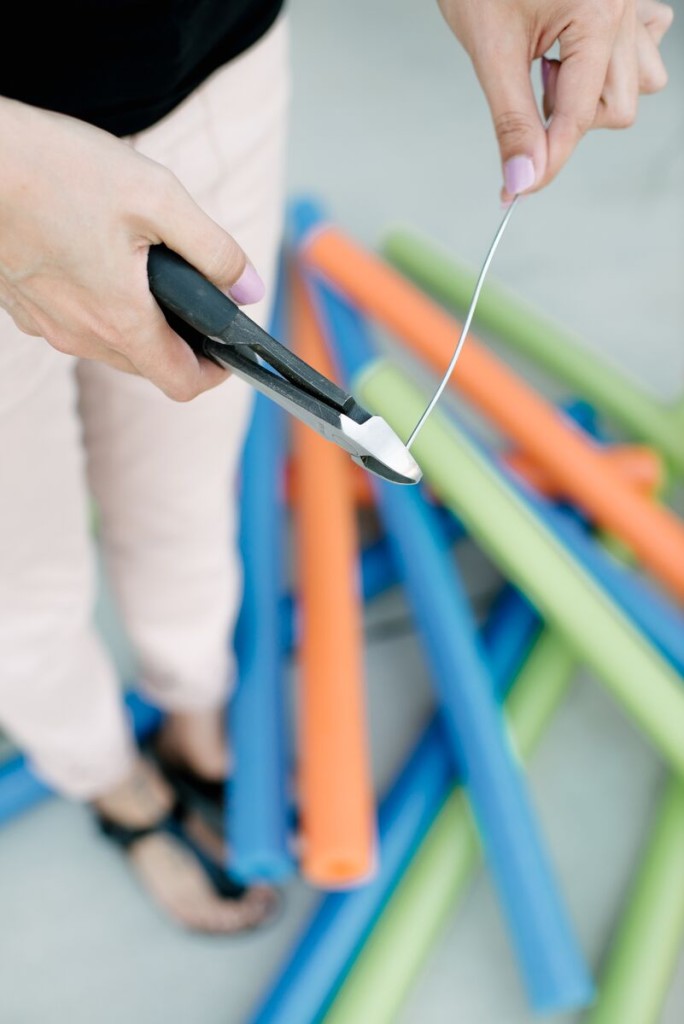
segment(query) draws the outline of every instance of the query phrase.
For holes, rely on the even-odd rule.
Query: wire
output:
[[[447,369],[431,400],[418,421],[406,443],[406,448],[410,449],[419,433],[438,402],[452,374],[468,335],[481,290],[491,263],[519,199],[517,194],[509,206],[492,242],[479,274],[473,294],[457,345]]]

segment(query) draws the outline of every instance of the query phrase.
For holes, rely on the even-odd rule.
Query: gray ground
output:
[[[483,101],[466,58],[446,34],[435,5],[409,0],[333,3],[329,0],[292,0],[296,72],[290,175],[292,190],[315,190],[347,228],[372,245],[391,222],[417,225],[474,262],[480,259],[499,218],[497,156]],[[0,834],[0,1021],[4,1024],[240,1024],[297,931],[313,894],[301,883],[288,887],[286,914],[276,928],[262,936],[225,942],[188,937],[171,928],[142,898],[118,854],[96,838],[83,810],[54,800],[8,827]],[[668,399],[680,395],[684,378],[684,74],[681,63],[684,29],[682,14],[666,45],[672,80],[667,94],[644,102],[637,127],[627,132],[589,138],[557,184],[519,209],[497,259],[496,274],[582,334],[588,345],[629,369],[652,391]],[[539,749],[530,773],[531,786],[584,947],[593,964],[599,962],[646,832],[663,774],[657,758],[594,681],[582,674]],[[450,922],[401,1017],[401,1024],[524,1024],[533,1020],[523,997],[489,882],[481,875]],[[372,623],[404,615],[400,598],[389,596],[369,616],[368,672],[374,759],[379,786],[391,779],[429,702],[425,669],[411,632],[382,637]],[[661,1022],[675,1024],[684,1016],[684,959]],[[125,672],[127,653],[106,615],[106,632]],[[473,567],[468,573],[474,592],[486,585]]]

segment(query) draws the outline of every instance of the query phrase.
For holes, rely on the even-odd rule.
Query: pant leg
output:
[[[141,686],[154,701],[168,709],[215,708],[225,700],[232,673],[230,640],[241,593],[241,570],[236,544],[236,474],[254,392],[236,378],[186,404],[174,403],[146,381],[116,372],[101,364],[82,361],[78,372],[90,481],[100,509],[103,550],[109,575],[127,633],[139,658]],[[266,282],[266,299],[248,313],[262,323],[268,314],[282,224],[286,108],[289,94],[286,26],[282,20],[257,45],[208,80],[190,99],[160,123],[130,140],[137,149],[172,169],[199,204],[237,238]]]
[[[52,786],[73,797],[88,797],[113,785],[130,769],[132,746],[116,677],[91,623],[94,594],[94,564],[90,533],[90,519],[74,381],[74,360],[54,351],[44,342],[21,334],[6,313],[0,310],[0,723],[29,757],[36,771]]]

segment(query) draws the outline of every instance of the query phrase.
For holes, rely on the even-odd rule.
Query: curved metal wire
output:
[[[418,421],[406,443],[406,448],[410,449],[420,431],[437,404],[452,374],[467,338],[474,315],[481,290],[491,263],[520,197],[516,195],[509,206],[492,242],[479,274],[473,294],[457,345],[447,369],[431,400]]]

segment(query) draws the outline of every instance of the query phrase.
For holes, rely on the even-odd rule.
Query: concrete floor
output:
[[[413,0],[377,0],[373,3],[292,0],[295,83],[290,170],[292,191],[313,191],[328,203],[332,214],[358,237],[373,245],[390,223],[414,224],[472,261],[480,261],[499,218],[497,156],[487,113],[466,58],[444,29],[436,6]],[[0,1022],[9,1024],[240,1024],[297,932],[314,895],[299,882],[287,888],[287,913],[272,931],[250,938],[217,941],[185,936],[171,928],[142,897],[118,854],[93,834],[88,817],[79,807],[53,800],[0,833]],[[497,258],[495,274],[581,334],[587,344],[634,373],[646,387],[666,399],[680,395],[684,378],[684,72],[681,62],[684,26],[681,16],[665,45],[672,79],[666,94],[643,101],[638,124],[629,132],[591,136],[555,185],[520,208]],[[664,772],[656,757],[594,680],[582,674],[538,751],[530,772],[531,787],[584,948],[593,964],[599,963],[645,835]],[[448,925],[397,1024],[526,1024],[533,1019],[526,1006],[489,882],[481,875]],[[424,663],[410,629],[383,636],[376,623],[405,617],[400,597],[391,594],[369,613],[368,674],[374,763],[379,788],[391,778],[430,702]],[[662,1024],[676,1024],[684,1018],[684,958],[662,1017]],[[127,653],[106,615],[103,628],[125,674]],[[484,587],[479,572],[469,572],[473,590]]]

